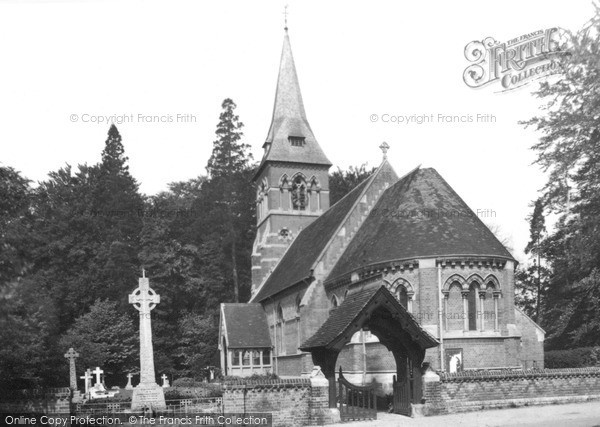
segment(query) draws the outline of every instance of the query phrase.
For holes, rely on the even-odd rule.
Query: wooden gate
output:
[[[341,421],[353,420],[376,419],[377,415],[375,391],[375,384],[363,386],[358,386],[351,383],[343,376],[342,368],[340,366],[338,382],[339,386],[338,396],[339,408]]]
[[[419,403],[421,392],[420,374],[418,369],[415,370],[412,361],[408,358],[405,370],[403,371],[399,371],[402,375],[398,380],[395,375],[393,378],[393,409],[394,413],[411,416],[411,403]]]
[[[406,378],[397,381],[395,374],[393,380],[393,409],[394,413],[403,415],[410,416],[410,408],[411,410],[410,401],[410,385]]]

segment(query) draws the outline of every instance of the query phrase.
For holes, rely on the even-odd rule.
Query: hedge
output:
[[[600,346],[596,346],[594,347],[583,347],[570,349],[545,351],[544,356],[544,366],[547,368],[574,368],[596,366],[600,366]]]

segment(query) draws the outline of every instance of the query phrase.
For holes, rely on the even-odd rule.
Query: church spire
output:
[[[264,153],[260,168],[257,172],[257,176],[266,162],[271,161],[324,165],[331,166],[330,162],[325,155],[315,138],[307,119],[293,57],[288,33],[286,28],[283,45],[273,111],[272,120],[267,137],[263,146]]]

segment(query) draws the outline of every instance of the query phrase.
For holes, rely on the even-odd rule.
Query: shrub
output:
[[[223,377],[224,382],[225,381],[231,381],[244,380],[251,381],[272,380],[276,380],[280,378],[274,373],[269,373],[271,372],[264,374],[258,374],[256,373],[250,376],[245,377],[235,376],[229,376]]]
[[[193,378],[187,377],[182,377],[184,378],[179,378],[173,381],[172,387],[193,387],[198,386],[202,384],[202,381],[199,381]]]
[[[600,366],[600,346],[594,347],[583,347],[570,349],[545,351],[544,356],[544,366],[547,368],[552,368],[556,369],[561,368],[572,368],[596,366]]]
[[[222,396],[222,389],[220,384],[214,383],[199,383],[194,387],[185,387],[181,386],[175,387],[171,387],[164,389],[165,398],[166,400],[189,399],[220,397]]]

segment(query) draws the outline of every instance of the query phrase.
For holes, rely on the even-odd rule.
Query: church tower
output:
[[[252,294],[253,296],[280,259],[287,248],[299,232],[329,208],[329,190],[328,171],[331,165],[315,138],[307,120],[289,39],[286,27],[283,45],[271,124],[263,147],[264,153],[259,167],[253,179],[256,185],[257,195],[257,232],[252,255]]]

